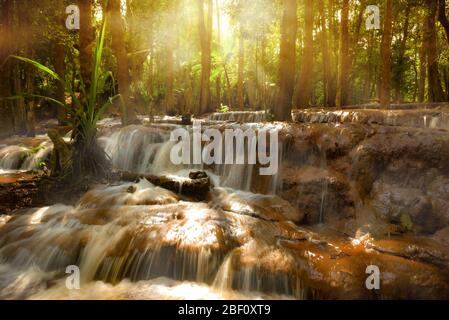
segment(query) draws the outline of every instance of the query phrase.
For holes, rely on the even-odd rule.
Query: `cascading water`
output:
[[[64,285],[64,271],[67,266],[76,265],[81,269],[81,297],[101,298],[92,294],[94,284],[98,283],[100,295],[113,291],[108,284],[117,286],[117,295],[139,295],[144,298],[183,297],[175,288],[180,287],[202,291],[203,297],[226,298],[250,298],[283,295],[295,296],[295,280],[284,288],[277,288],[270,277],[260,282],[254,280],[257,273],[263,273],[270,268],[270,260],[289,254],[284,252],[275,257],[265,257],[267,266],[260,266],[258,256],[266,256],[276,242],[277,235],[287,232],[275,224],[287,216],[295,221],[300,219],[299,213],[286,202],[274,196],[264,196],[236,190],[252,190],[260,183],[255,177],[255,165],[220,164],[211,166],[197,165],[172,165],[169,153],[176,142],[170,141],[170,132],[180,126],[163,124],[150,126],[130,126],[102,136],[99,140],[112,161],[114,168],[141,173],[185,177],[192,169],[206,170],[216,188],[208,203],[183,202],[175,193],[157,187],[144,180],[137,184],[122,183],[115,186],[99,187],[89,192],[73,207],[58,205],[31,210],[19,216],[14,216],[0,231],[0,266],[4,271],[0,281],[0,298],[23,298],[70,297],[70,293]],[[252,262],[239,271],[232,267],[223,268],[236,253],[249,240],[254,251]],[[30,149],[23,147],[5,147],[5,159],[18,159],[9,150],[23,154]],[[39,150],[33,157],[26,158],[21,164],[27,168],[37,157],[48,156]],[[141,287],[159,288],[160,293],[142,294]],[[276,180],[272,179],[266,184],[268,193],[274,191]],[[225,286],[222,277],[236,278]],[[48,279],[61,279],[49,288]],[[253,228],[261,232],[256,241]],[[219,189],[220,185],[235,189]],[[48,140],[41,143],[47,148]],[[244,282],[243,287],[235,283]]]
[[[234,112],[214,113],[208,117],[208,120],[213,121],[217,121],[221,122],[225,121],[245,123],[260,123],[266,120],[266,111],[235,111]]]
[[[13,137],[11,141],[7,141],[7,144],[0,145],[0,170],[4,172],[8,172],[29,171],[39,169],[42,164],[49,159],[49,157],[53,149],[53,145],[48,136],[46,135],[41,135],[34,138],[21,139],[20,137]],[[65,142],[70,140],[70,134],[67,134],[64,138]]]
[[[284,130],[279,149],[279,174],[264,177],[258,174],[260,166],[223,164],[207,165],[174,165],[169,158],[174,142],[170,140],[170,132],[183,126],[172,124],[155,124],[146,126],[133,126],[104,131],[99,140],[112,160],[115,169],[151,175],[168,176],[172,179],[185,179],[191,171],[204,170],[212,180],[213,188],[204,202],[194,202],[176,193],[155,186],[147,181],[95,186],[73,205],[56,205],[17,212],[10,216],[0,216],[0,298],[10,299],[178,299],[329,298],[333,299],[372,298],[372,293],[364,288],[367,265],[378,264],[386,274],[391,274],[392,281],[383,283],[382,298],[449,296],[446,276],[436,265],[446,268],[449,255],[445,256],[444,249],[414,238],[389,238],[377,241],[367,230],[374,230],[371,220],[341,218],[344,206],[352,210],[353,202],[340,194],[345,187],[342,178],[332,170],[348,166],[348,158],[332,163],[347,149],[357,146],[365,129],[349,131],[343,126],[301,126],[279,129],[276,124],[244,124],[242,128]],[[2,163],[18,170],[19,155],[49,141],[45,140],[32,143],[5,143],[0,152]],[[67,285],[67,267],[80,268],[80,290],[71,290]],[[221,131],[235,127],[234,123],[207,125]],[[329,228],[322,224],[308,227],[297,225],[302,222],[330,224],[339,219]],[[348,233],[332,228],[347,224]],[[381,225],[382,234],[392,232],[389,226]],[[20,162],[29,165],[35,160],[30,157]],[[352,160],[355,164],[361,157]]]
[[[184,178],[192,170],[204,170],[208,172],[216,186],[228,187],[239,190],[252,191],[256,191],[264,193],[275,193],[279,186],[279,173],[264,179],[257,175],[256,170],[256,165],[250,164],[216,164],[208,166],[204,165],[174,165],[170,159],[170,153],[176,142],[170,141],[170,135],[171,131],[182,126],[170,125],[155,125],[150,127],[136,126],[132,126],[121,129],[108,136],[101,137],[101,142],[113,162],[113,166],[117,169],[141,173],[159,175],[178,175]],[[263,129],[270,129],[279,130],[275,125],[246,124],[241,126],[243,131],[250,129],[258,130]],[[282,145],[280,145],[278,158],[282,160]],[[245,145],[245,151],[249,149],[248,142]],[[230,125],[225,128],[235,128],[235,125]]]

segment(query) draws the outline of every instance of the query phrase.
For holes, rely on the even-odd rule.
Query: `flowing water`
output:
[[[137,183],[122,182],[111,185],[97,185],[72,205],[61,204],[21,211],[7,216],[0,216],[0,298],[12,299],[259,299],[372,298],[373,294],[364,287],[366,265],[379,264],[388,275],[382,297],[429,297],[434,291],[440,296],[448,296],[449,288],[445,275],[425,261],[436,255],[433,245],[402,239],[379,243],[364,229],[372,223],[371,215],[361,216],[352,222],[351,228],[358,230],[350,238],[320,224],[316,227],[304,227],[297,224],[305,218],[303,211],[299,209],[305,198],[308,206],[317,205],[317,223],[327,223],[335,207],[329,206],[336,178],[329,179],[328,150],[315,145],[300,135],[311,128],[301,128],[293,142],[305,152],[294,154],[287,152],[285,142],[281,139],[279,154],[281,170],[275,176],[263,177],[258,174],[259,165],[174,165],[170,160],[170,152],[175,142],[170,141],[170,133],[181,125],[163,123],[143,126],[112,127],[104,120],[99,141],[111,158],[114,168],[151,175],[163,175],[184,181],[192,170],[205,170],[214,185],[206,201],[194,202],[168,190],[157,187],[144,179]],[[11,139],[0,146],[0,169],[5,173],[34,169],[51,151],[51,144],[44,135],[36,139]],[[65,272],[70,265],[80,269],[80,288],[71,290],[67,282],[71,274]],[[211,120],[218,121],[259,119],[260,114],[232,116],[213,115]],[[310,184],[310,191],[300,184],[292,196],[284,189],[285,179]],[[282,130],[281,124],[244,124],[243,128]],[[407,260],[409,245],[413,246],[412,252],[423,252],[417,261]],[[218,129],[233,128],[235,124],[221,122],[207,125]],[[436,261],[440,264],[449,259],[441,253]],[[289,171],[289,163],[303,171]],[[328,133],[317,135],[312,132],[312,136],[329,138]],[[278,195],[288,196],[289,202]]]
[[[259,184],[252,165],[173,165],[170,160],[170,152],[174,144],[170,139],[170,132],[180,126],[163,124],[151,126],[130,126],[102,136],[99,141],[110,157],[115,168],[135,172],[184,178],[193,170],[206,170],[215,187],[208,202],[200,203],[186,202],[172,192],[159,188],[144,180],[136,184],[122,183],[112,186],[99,186],[89,192],[73,206],[57,205],[29,210],[13,217],[3,217],[0,221],[0,298],[86,298],[91,299],[115,298],[119,299],[136,298],[150,299],[159,298],[287,298],[298,294],[297,284],[284,274],[279,284],[273,276],[261,281],[257,275],[261,266],[248,266],[236,271],[233,262],[244,251],[250,265],[273,249],[273,257],[266,257],[269,263],[274,263],[277,258],[292,260],[280,248],[276,249],[276,237],[286,231],[272,221],[285,220],[284,216],[297,220],[297,213],[288,203],[273,195],[259,195],[249,192]],[[23,141],[15,145],[3,146],[0,150],[0,166],[4,173],[25,171],[37,168],[38,163],[49,157],[52,147],[46,136],[40,136],[40,142]],[[66,266],[76,265],[80,269],[81,289],[73,291],[65,288]],[[264,184],[267,194],[276,192],[276,176]]]

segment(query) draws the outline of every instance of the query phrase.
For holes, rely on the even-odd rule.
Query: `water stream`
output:
[[[265,178],[258,174],[258,165],[174,165],[170,160],[170,152],[174,144],[170,139],[170,131],[181,127],[172,123],[102,130],[99,140],[117,169],[155,175],[164,175],[185,179],[192,170],[205,170],[214,185],[207,200],[202,202],[192,202],[175,193],[155,186],[145,180],[135,183],[124,182],[111,185],[97,185],[73,205],[56,204],[48,207],[30,209],[8,216],[0,216],[0,298],[11,299],[255,299],[369,298],[373,295],[364,288],[365,267],[373,263],[381,264],[395,280],[386,285],[383,297],[426,294],[432,289],[445,296],[449,290],[447,279],[433,265],[423,261],[411,261],[402,250],[409,244],[428,250],[427,241],[420,247],[414,239],[378,244],[372,236],[378,229],[364,232],[373,222],[361,214],[344,228],[358,230],[349,236],[325,226],[301,226],[299,222],[312,219],[311,210],[316,210],[317,222],[326,224],[343,210],[335,206],[335,195],[342,188],[338,179],[333,177],[328,159],[331,154],[325,143],[312,144],[310,137],[303,136],[304,132],[320,139],[332,137],[329,133],[314,134],[320,127],[301,127],[297,133],[290,129],[288,133],[295,136],[292,147],[281,138],[279,174]],[[9,141],[0,147],[0,173],[28,171],[36,168],[51,152],[52,146],[46,136],[33,140],[18,138]],[[66,284],[68,266],[77,266],[80,271],[80,290],[70,290]],[[216,114],[213,126],[222,129],[233,125],[220,122],[229,120]],[[258,129],[275,126],[261,123],[244,125]],[[416,276],[430,281],[411,283],[406,280]],[[384,251],[366,250],[377,246],[388,246]],[[382,232],[391,225],[380,224]],[[292,153],[294,148],[300,148],[303,153]],[[441,255],[438,259],[449,260],[449,256]],[[242,115],[235,115],[240,121],[245,120]],[[298,183],[293,188],[288,181]],[[370,211],[365,206],[360,213]],[[258,114],[250,116],[259,120]],[[316,201],[316,209],[311,208]]]

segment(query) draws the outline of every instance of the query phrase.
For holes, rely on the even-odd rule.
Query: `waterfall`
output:
[[[266,120],[266,111],[235,111],[233,112],[219,113],[215,113],[211,114],[208,118],[209,121],[217,121],[221,122],[226,121],[230,122],[251,123],[260,123]]]
[[[50,155],[53,148],[53,144],[47,138],[37,146],[28,146],[14,145],[4,146],[0,148],[0,170],[13,170],[28,171],[38,169],[41,163],[49,158],[49,154]]]
[[[138,126],[131,126],[119,129],[108,136],[104,136],[100,138],[101,143],[112,160],[114,168],[122,170],[131,171],[147,174],[160,175],[177,175],[181,177],[188,177],[188,173],[193,170],[205,170],[219,186],[228,187],[240,190],[251,191],[257,190],[264,193],[275,193],[278,188],[279,178],[280,174],[278,173],[271,177],[266,178],[260,177],[257,173],[258,169],[258,165],[248,164],[228,164],[200,165],[174,165],[170,159],[170,153],[176,142],[170,141],[170,130],[182,127],[180,126],[154,125],[150,127]],[[244,128],[253,128],[257,129],[268,128],[276,128],[272,125],[263,126],[259,125],[245,125]],[[280,149],[279,160],[282,156],[282,145]],[[246,152],[250,146],[245,144]],[[234,128],[232,125],[228,128]]]

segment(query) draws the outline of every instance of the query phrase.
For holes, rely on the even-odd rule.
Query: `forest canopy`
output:
[[[95,40],[105,15],[111,16],[106,30],[104,54],[101,68],[113,75],[102,86],[104,99],[118,92],[122,97],[109,112],[120,114],[124,123],[134,123],[137,114],[157,115],[200,114],[233,110],[269,110],[277,120],[290,120],[290,109],[315,107],[336,107],[381,102],[385,108],[392,103],[417,102],[440,102],[449,100],[449,23],[447,17],[448,4],[444,0],[382,1],[328,0],[324,1],[302,0],[164,0],[54,1],[46,0],[24,4],[20,1],[1,0],[0,52],[1,70],[0,89],[2,114],[12,117],[5,121],[15,132],[32,134],[36,119],[54,116],[64,123],[67,113],[51,101],[39,97],[48,96],[64,100],[68,99],[67,90],[57,82],[28,65],[6,58],[11,55],[19,55],[38,61],[57,73],[76,92],[82,95],[82,86],[89,86]],[[21,99],[3,99],[21,95]]]

